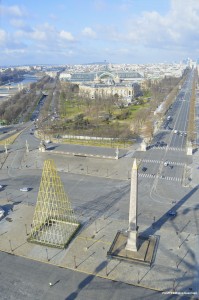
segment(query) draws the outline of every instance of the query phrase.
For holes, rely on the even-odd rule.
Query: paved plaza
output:
[[[196,293],[198,285],[197,278],[197,262],[195,258],[197,251],[196,239],[198,235],[197,217],[198,211],[197,206],[198,192],[196,183],[193,179],[190,184],[182,188],[182,183],[186,181],[181,176],[185,169],[179,158],[176,162],[176,168],[172,176],[182,178],[180,182],[171,181],[166,178],[139,176],[139,184],[138,217],[139,233],[143,236],[153,235],[157,237],[157,248],[152,265],[146,265],[109,258],[107,254],[117,232],[121,231],[125,235],[128,228],[128,214],[130,190],[130,174],[134,156],[139,160],[139,174],[143,164],[147,166],[147,172],[155,173],[161,161],[161,151],[156,154],[150,153],[149,158],[144,160],[144,153],[131,149],[119,159],[107,159],[65,155],[59,153],[39,152],[37,147],[33,147],[28,153],[20,149],[16,151],[9,148],[9,156],[1,155],[1,170],[0,179],[5,188],[1,193],[0,204],[6,211],[6,215],[0,222],[0,250],[23,257],[102,278],[125,283],[158,291],[186,293],[187,297],[197,297]],[[79,222],[83,225],[66,250],[59,249],[28,243],[27,239],[30,233],[43,165],[46,158],[54,160]],[[172,208],[179,210],[176,218],[169,217],[167,212]],[[23,186],[31,186],[31,191],[27,193],[20,193],[19,188]],[[190,163],[185,167],[193,168]]]

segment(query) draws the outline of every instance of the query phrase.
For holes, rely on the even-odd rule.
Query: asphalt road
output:
[[[70,270],[34,261],[8,254],[0,252],[0,300],[72,300],[76,299],[83,300],[85,299],[90,300],[122,300],[120,299],[127,300],[156,300],[160,299],[164,300],[177,299],[183,299],[177,296],[165,295],[161,293],[125,284],[124,283],[107,280],[87,274],[83,274],[79,272],[74,272]],[[48,285],[52,282],[52,286]]]

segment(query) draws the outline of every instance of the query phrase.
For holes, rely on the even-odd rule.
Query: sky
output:
[[[112,63],[142,64],[151,63],[178,62],[188,57],[194,60],[199,57],[199,0],[0,0],[0,66],[34,64],[81,64],[106,61]]]

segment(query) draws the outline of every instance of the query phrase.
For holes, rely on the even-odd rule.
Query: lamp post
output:
[[[4,147],[5,149],[5,153],[7,154],[8,153],[7,149],[7,145],[5,141]]]
[[[29,152],[29,145],[26,139],[26,152]]]

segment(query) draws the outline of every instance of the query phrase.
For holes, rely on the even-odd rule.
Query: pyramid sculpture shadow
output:
[[[69,200],[64,190],[64,187],[60,177],[57,173],[57,171],[53,160],[46,160],[44,164],[37,201],[34,214],[33,219],[30,237],[28,239],[29,242],[37,243],[42,244],[48,246],[60,248],[64,248],[68,245],[80,226],[76,219]]]

